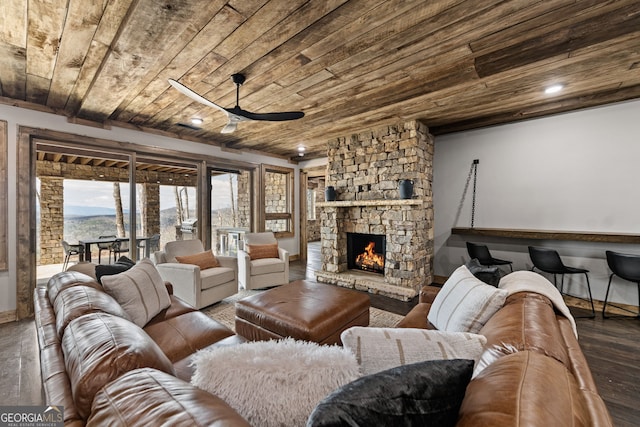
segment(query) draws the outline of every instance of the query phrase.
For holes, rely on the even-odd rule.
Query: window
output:
[[[262,179],[263,183],[261,196],[263,209],[264,227],[265,231],[273,231],[277,237],[290,237],[294,235],[293,224],[294,224],[293,207],[294,203],[293,196],[293,183],[294,169],[274,166],[262,165]]]

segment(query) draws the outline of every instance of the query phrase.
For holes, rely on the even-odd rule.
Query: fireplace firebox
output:
[[[347,265],[349,269],[361,270],[380,274],[384,274],[386,247],[386,237],[383,235],[355,233],[347,233]]]

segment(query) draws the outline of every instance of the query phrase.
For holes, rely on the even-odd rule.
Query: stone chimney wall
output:
[[[337,201],[318,203],[321,208],[321,249],[322,269],[316,273],[317,279],[322,282],[369,291],[404,300],[410,299],[417,295],[422,286],[432,282],[433,236],[432,175],[433,139],[425,125],[415,120],[330,141],[328,152],[329,159],[327,184],[336,187]],[[386,235],[385,273],[382,279],[379,275],[347,269],[346,235],[350,232]],[[398,184],[401,179],[412,180],[414,184],[413,197],[409,199],[400,199]]]

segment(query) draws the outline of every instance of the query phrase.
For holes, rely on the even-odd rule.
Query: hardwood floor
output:
[[[617,427],[640,426],[640,319],[602,319],[599,312],[596,319],[576,318],[580,345],[586,357],[598,389],[606,404]],[[17,322],[0,325],[0,405],[40,405],[45,403],[42,396],[39,363],[39,355],[34,320]],[[315,280],[315,270],[319,268],[319,245],[311,244],[309,250],[309,263],[304,266],[299,260],[290,264],[290,280],[302,279]],[[417,298],[410,302],[406,303],[379,296],[370,295],[372,306],[405,315],[417,302]]]

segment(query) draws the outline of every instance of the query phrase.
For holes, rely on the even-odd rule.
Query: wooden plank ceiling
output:
[[[436,134],[485,126],[640,97],[640,2],[636,0],[605,1],[531,0],[510,1],[416,0],[230,0],[1,0],[0,5],[0,102],[64,114],[72,120],[86,119],[103,125],[133,127],[233,149],[263,152],[295,160],[325,156],[327,140],[402,120],[420,119]],[[219,133],[227,120],[222,112],[195,102],[169,86],[167,79],[174,78],[221,106],[235,106],[235,88],[229,76],[240,71],[248,77],[240,92],[240,106],[254,112],[304,110],[305,118],[289,122],[242,122],[233,134]],[[545,86],[562,83],[565,89],[552,96],[543,94]],[[205,120],[198,130],[185,127],[194,116]],[[307,148],[304,158],[297,155],[299,145]]]

